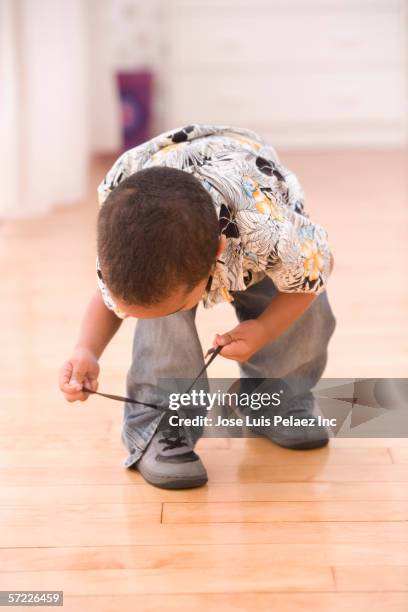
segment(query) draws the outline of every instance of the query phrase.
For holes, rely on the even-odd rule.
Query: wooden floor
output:
[[[209,486],[195,491],[163,491],[146,485],[138,473],[122,467],[126,454],[120,439],[122,405],[96,396],[74,405],[65,402],[57,388],[57,369],[71,352],[84,306],[95,286],[94,260],[95,187],[106,166],[101,160],[93,170],[88,202],[34,220],[2,223],[0,246],[2,286],[1,314],[3,323],[2,396],[0,419],[0,589],[65,590],[65,610],[92,612],[148,610],[214,610],[343,611],[349,607],[364,612],[407,611],[408,605],[408,439],[334,439],[327,449],[305,452],[287,451],[263,440],[201,440],[198,449],[209,470]],[[399,152],[281,153],[283,161],[297,172],[305,188],[308,210],[328,231],[336,261],[328,292],[338,323],[325,376],[407,377],[408,371],[408,214],[407,155]],[[101,359],[100,390],[122,394],[129,361],[134,321],[127,320]],[[199,313],[200,335],[207,349],[215,332],[226,331],[234,321],[230,305]],[[213,364],[211,375],[228,376],[236,374],[235,363],[220,359]]]

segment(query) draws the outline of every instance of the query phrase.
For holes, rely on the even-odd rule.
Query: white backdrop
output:
[[[0,0],[0,177],[2,184],[0,218],[30,216],[45,213],[55,205],[75,203],[84,197],[90,152],[115,154],[120,146],[120,116],[115,76],[118,71],[146,69],[154,73],[153,133],[192,122],[227,123],[257,130],[277,148],[389,148],[406,146],[408,139],[407,0],[251,0],[129,0]]]
[[[31,216],[46,213],[53,205],[74,203],[83,197],[87,181],[89,144],[88,133],[87,53],[85,12],[82,0],[0,0],[0,79],[2,95],[0,114],[0,172],[2,188],[0,203],[0,217],[7,218]]]

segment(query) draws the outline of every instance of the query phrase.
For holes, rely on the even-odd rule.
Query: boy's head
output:
[[[174,168],[160,167],[148,168],[135,173],[125,179],[110,193],[99,212],[97,227],[97,252],[103,279],[118,307],[128,315],[140,318],[152,318],[165,316],[179,310],[189,310],[201,299],[206,286],[212,265],[225,246],[224,236],[220,237],[218,219],[212,199],[199,180],[188,173]]]

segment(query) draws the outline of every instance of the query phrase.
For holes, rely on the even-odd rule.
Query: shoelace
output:
[[[158,409],[164,410],[168,411],[168,408],[154,404],[117,395],[103,393],[89,389],[84,386],[82,390],[88,393],[95,394],[102,396],[106,398],[111,399],[118,401],[125,402],[142,405],[153,408]],[[207,369],[212,362],[222,350],[224,346],[218,346],[217,348],[213,348],[209,349],[204,357],[205,361],[210,355],[210,359],[206,362],[185,393],[189,393],[192,389],[198,380]]]
[[[177,428],[176,432],[170,429],[165,429],[161,431],[163,437],[158,440],[161,443],[165,444],[163,450],[165,451],[188,446],[186,439],[183,433],[180,433],[180,428]]]

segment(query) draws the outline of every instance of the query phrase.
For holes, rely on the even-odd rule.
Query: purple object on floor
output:
[[[117,80],[119,91],[122,114],[122,149],[126,150],[144,142],[150,138],[151,109],[152,99],[152,88],[153,76],[151,72],[145,71],[138,72],[126,72],[117,74]]]

